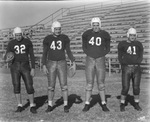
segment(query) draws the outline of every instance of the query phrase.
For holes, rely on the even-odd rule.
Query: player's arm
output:
[[[31,68],[34,69],[35,69],[35,58],[33,50],[33,45],[31,41],[28,43],[30,43],[29,46],[29,53],[31,61]]]
[[[75,57],[73,55],[70,48],[70,41],[68,37],[66,39],[66,51],[68,56],[72,63],[73,62],[75,61]]]
[[[4,55],[3,59],[6,63],[6,54],[9,52],[11,52],[11,41],[10,41],[7,46],[6,51]]]
[[[34,78],[35,74],[35,58],[33,50],[33,45],[31,41],[29,41],[29,53],[31,61],[31,73],[30,71],[31,76],[33,76]]]
[[[111,38],[109,34],[107,32],[106,34],[106,38],[105,39],[106,43],[105,48],[105,54],[108,54],[110,51],[110,42]]]
[[[87,54],[87,43],[86,45],[87,39],[85,32],[82,36],[82,48],[85,54]]]
[[[45,75],[46,73],[47,75],[48,71],[46,67],[46,63],[48,51],[49,46],[48,48],[47,38],[48,37],[46,37],[43,42],[43,52],[42,57],[43,71]]]
[[[122,60],[123,54],[123,49],[121,45],[121,43],[119,43],[118,46],[118,59],[121,65],[123,62],[123,58]]]
[[[67,36],[66,43],[67,41],[66,46],[66,51],[68,56],[72,63],[71,65],[70,63],[70,69],[69,67],[70,71],[72,68],[73,72],[76,72],[76,67],[75,58],[72,53],[70,47],[70,41],[68,37]]]
[[[42,64],[45,65],[46,65],[47,55],[48,51],[48,47],[47,38],[45,38],[43,42],[43,49],[42,60]]]
[[[142,62],[143,58],[143,49],[144,51],[142,43],[139,43],[140,50],[139,51],[139,56],[137,62],[140,63]]]

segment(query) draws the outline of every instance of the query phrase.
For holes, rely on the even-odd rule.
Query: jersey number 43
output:
[[[61,50],[62,48],[62,42],[60,40],[56,42],[54,41],[53,40],[50,46],[50,49],[56,50],[55,49]]]

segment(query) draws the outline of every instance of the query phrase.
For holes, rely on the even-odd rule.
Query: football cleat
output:
[[[85,105],[82,111],[85,112],[87,112],[90,108],[90,104],[85,104]]]
[[[105,112],[108,112],[109,110],[106,105],[107,104],[103,104],[102,106],[102,110]]]
[[[138,111],[142,111],[141,106],[140,108],[139,103],[135,103],[134,108]]]
[[[120,106],[120,111],[123,112],[125,111],[125,104],[121,103]]]
[[[23,107],[19,106],[18,106],[16,111],[14,112],[22,112],[24,110]]]
[[[64,112],[67,113],[69,112],[69,108],[67,104],[65,107],[64,105]]]
[[[48,107],[46,111],[44,112],[51,112],[53,109],[53,107],[48,105]]]
[[[35,106],[34,106],[30,108],[30,112],[34,114],[36,114],[37,113],[36,108]]]

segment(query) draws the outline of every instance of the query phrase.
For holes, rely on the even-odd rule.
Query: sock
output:
[[[121,100],[121,103],[124,104],[125,104],[125,100]]]
[[[34,107],[35,105],[36,104],[32,103],[31,102],[30,107]]]
[[[139,99],[137,99],[133,100],[137,103],[139,103]]]
[[[48,105],[52,107],[53,106],[52,101],[48,101]]]
[[[87,101],[84,103],[89,105],[90,103],[91,102]]]
[[[18,104],[18,108],[20,105],[20,107],[24,106],[22,104]]]
[[[106,104],[106,102],[104,101],[102,101],[102,105]]]
[[[64,101],[64,106],[68,105],[68,101]]]

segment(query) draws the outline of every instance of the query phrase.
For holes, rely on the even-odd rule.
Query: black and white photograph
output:
[[[150,122],[150,13],[150,0],[43,0],[0,0],[0,122]]]

